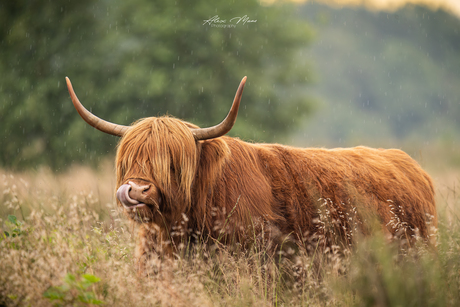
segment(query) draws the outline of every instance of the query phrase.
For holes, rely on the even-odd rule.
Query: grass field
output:
[[[112,165],[108,163],[96,171],[81,167],[72,168],[67,173],[55,175],[45,169],[23,173],[0,172],[0,306],[81,306],[94,305],[117,306],[460,306],[460,216],[457,172],[452,171],[433,174],[437,187],[439,226],[436,250],[418,246],[402,251],[379,235],[359,239],[353,248],[336,246],[326,252],[305,255],[301,250],[294,255],[269,254],[262,246],[256,245],[243,254],[221,246],[196,246],[188,257],[154,263],[155,272],[146,276],[139,276],[135,269],[133,256],[136,239],[136,228],[117,208],[114,197],[115,177]]]

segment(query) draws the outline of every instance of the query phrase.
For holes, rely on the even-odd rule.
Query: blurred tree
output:
[[[336,146],[351,146],[364,143],[381,147],[383,142],[391,142],[393,147],[410,140],[426,143],[443,138],[460,140],[460,72],[460,19],[442,10],[433,11],[423,6],[408,5],[395,12],[369,11],[363,8],[343,8],[339,10],[315,3],[308,3],[302,7],[302,14],[306,20],[312,20],[318,34],[321,40],[309,49],[309,60],[316,64],[315,69],[318,73],[319,82],[315,88],[317,97],[324,105],[301,131],[308,143]]]
[[[79,149],[66,147],[74,136],[69,129],[73,124],[75,117],[65,98],[66,92],[63,82],[63,78],[67,72],[77,74],[83,78],[94,79],[95,68],[99,57],[94,48],[100,40],[101,35],[97,31],[98,22],[97,15],[97,7],[89,0],[70,2],[60,5],[47,1],[3,1],[0,5],[0,72],[2,76],[0,83],[0,137],[2,145],[0,149],[0,165],[10,168],[20,168],[45,163],[58,168],[74,158],[86,158],[86,154]]]
[[[141,117],[162,115],[167,113],[203,126],[211,126],[223,119],[229,108],[239,82],[244,75],[248,76],[239,117],[232,134],[252,139],[270,141],[294,129],[299,118],[309,112],[311,103],[305,99],[302,91],[309,80],[308,68],[295,62],[296,53],[310,41],[311,34],[307,25],[293,18],[291,7],[283,6],[262,7],[256,0],[247,1],[241,0],[210,4],[206,1],[150,1],[146,0],[120,1],[93,1],[87,0],[60,5],[44,1],[18,1],[0,4],[0,72],[3,76],[0,85],[0,102],[1,132],[0,163],[3,167],[20,168],[46,163],[57,170],[73,162],[97,163],[100,157],[114,150],[117,139],[103,134],[86,125],[73,109],[65,87],[64,76],[69,76],[81,101],[97,115],[105,119],[122,124],[128,124]],[[228,28],[215,27],[205,21],[216,15],[228,25],[236,25]],[[236,23],[232,18],[245,16],[257,22]]]

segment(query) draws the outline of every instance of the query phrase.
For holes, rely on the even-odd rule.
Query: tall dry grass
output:
[[[422,245],[402,250],[379,235],[357,239],[358,243],[353,247],[334,246],[308,255],[301,249],[294,253],[274,254],[257,243],[248,251],[240,251],[237,246],[230,247],[197,245],[180,258],[153,262],[153,272],[147,276],[137,275],[133,255],[136,238],[136,226],[129,222],[117,208],[114,198],[114,170],[108,164],[96,172],[83,168],[74,168],[65,174],[55,175],[45,170],[23,173],[0,172],[0,306],[81,306],[94,305],[117,306],[318,306],[460,306],[460,224],[459,197],[455,183],[446,183],[438,193],[439,225],[437,250],[432,250]]]

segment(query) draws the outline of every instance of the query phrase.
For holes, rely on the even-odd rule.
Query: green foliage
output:
[[[95,293],[92,291],[88,291],[88,288],[94,284],[100,281],[100,278],[95,277],[94,275],[84,274],[78,280],[75,275],[68,273],[64,278],[62,285],[48,288],[44,293],[43,296],[53,302],[54,302],[54,306],[66,306],[70,305],[74,306],[97,305],[104,304],[104,302],[97,299]]]
[[[11,237],[13,238],[22,234],[27,233],[21,229],[23,222],[17,220],[16,216],[12,215],[8,215],[7,220],[8,218],[8,221],[6,225],[9,229],[12,229],[10,231],[4,230],[4,238],[8,238]]]
[[[65,91],[61,77],[71,66],[73,72],[88,76],[87,69],[94,66],[95,57],[86,57],[76,54],[82,51],[77,47],[83,39],[87,44],[88,52],[93,54],[96,35],[90,32],[96,25],[96,19],[91,11],[91,0],[65,4],[61,6],[45,1],[15,1],[2,3],[0,11],[0,44],[2,49],[0,67],[2,78],[0,85],[0,115],[2,122],[0,137],[3,145],[0,151],[0,164],[9,167],[29,166],[38,163],[63,163],[58,157],[68,155],[76,149],[67,150],[65,141],[62,137],[70,132],[66,129],[71,122],[72,116],[71,109],[65,106],[62,91]],[[78,11],[78,16],[70,13]],[[73,159],[71,153],[67,160]]]
[[[301,15],[306,19],[311,21],[316,30],[318,41],[310,50],[309,60],[313,62],[318,84],[315,88],[316,95],[322,102],[322,107],[305,129],[307,136],[323,143],[327,140],[348,145],[366,142],[382,144],[386,139],[404,141],[413,139],[432,143],[434,139],[454,137],[458,141],[460,127],[458,119],[460,115],[460,68],[460,19],[442,10],[433,11],[421,6],[408,5],[395,12],[368,11],[362,8],[343,8],[339,10],[322,5],[308,4],[303,6]]]
[[[309,43],[311,35],[306,23],[292,18],[289,6],[263,7],[256,0],[210,3],[206,1],[156,1],[138,0],[127,2],[86,0],[58,5],[42,0],[31,3],[20,0],[0,3],[0,74],[0,115],[2,128],[0,132],[0,166],[15,169],[47,164],[58,170],[74,162],[98,164],[100,157],[114,152],[117,138],[101,134],[82,121],[71,104],[64,81],[66,75],[72,80],[76,93],[85,106],[104,119],[126,125],[142,117],[168,114],[205,126],[211,126],[222,120],[228,111],[240,80],[247,74],[248,80],[237,124],[232,134],[248,138],[269,141],[294,129],[297,121],[310,111],[310,103],[298,90],[308,84],[308,73],[304,66],[295,62],[295,54]],[[216,28],[203,22],[216,15],[225,20],[246,15],[257,22],[237,25],[233,28]]]

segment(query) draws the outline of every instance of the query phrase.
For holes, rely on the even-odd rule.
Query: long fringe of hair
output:
[[[118,145],[116,158],[117,188],[131,178],[143,179],[153,183],[167,199],[168,203],[172,205],[184,204],[190,208],[192,197],[192,185],[197,166],[198,156],[195,140],[189,128],[197,128],[195,126],[172,117],[152,117],[136,121],[122,139]]]

